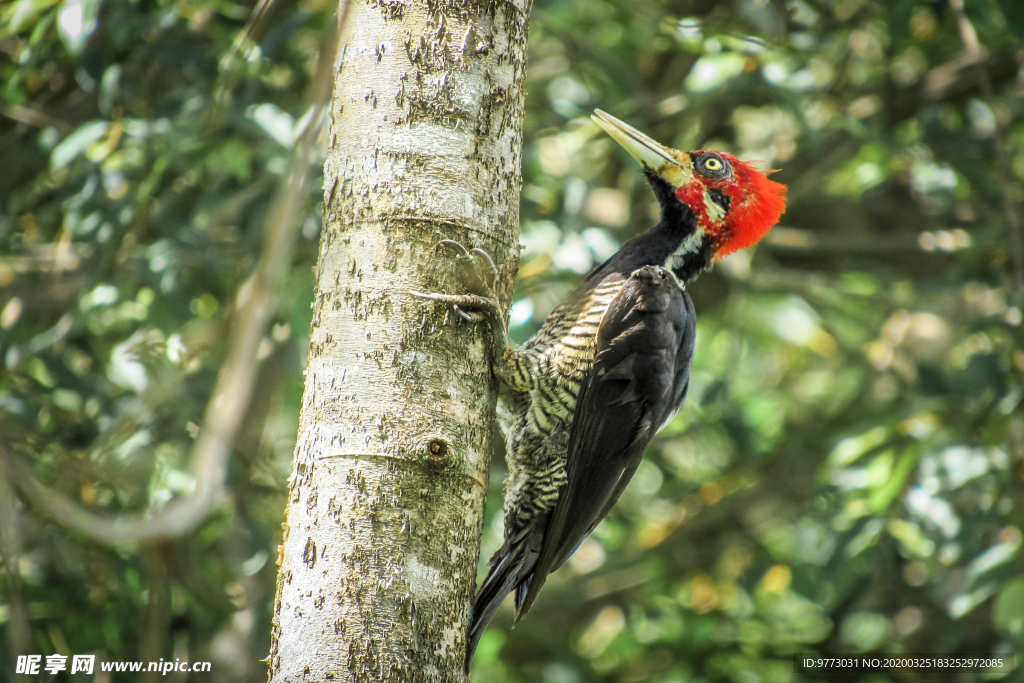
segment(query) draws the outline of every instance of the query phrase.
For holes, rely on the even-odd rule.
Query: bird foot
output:
[[[500,317],[500,309],[494,290],[498,271],[492,259],[486,251],[476,248],[470,250],[455,240],[442,240],[437,246],[443,246],[457,250],[457,267],[455,271],[463,290],[469,293],[452,295],[435,293],[410,292],[415,297],[448,303],[452,305],[455,312],[464,319],[471,322],[481,322],[490,315]]]

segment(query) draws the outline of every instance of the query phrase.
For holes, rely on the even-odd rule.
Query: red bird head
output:
[[[697,220],[697,232],[702,231],[710,242],[714,260],[755,244],[776,224],[785,209],[787,187],[768,178],[766,174],[728,154],[703,150],[683,152],[663,146],[625,123],[599,109],[593,119],[647,169],[672,187],[676,198],[691,209]]]

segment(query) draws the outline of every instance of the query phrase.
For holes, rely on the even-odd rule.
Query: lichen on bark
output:
[[[482,330],[462,321],[441,306],[413,298],[410,291],[447,288],[452,255],[434,248],[442,238],[487,249],[499,267],[499,295],[507,306],[517,266],[521,136],[529,0],[503,2],[371,0],[352,4],[341,36],[325,175],[324,227],[319,257],[309,358],[281,557],[270,660],[271,681],[449,681],[462,679],[466,627],[475,583],[496,385],[489,372]]]

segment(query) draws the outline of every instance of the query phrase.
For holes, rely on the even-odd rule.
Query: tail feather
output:
[[[476,597],[468,637],[465,668],[468,673],[476,649],[484,630],[507,595],[513,591],[517,591],[516,607],[517,619],[523,615],[519,613],[522,604],[521,600],[540,554],[547,518],[546,514],[516,535],[506,538],[504,543],[491,560],[491,568]]]

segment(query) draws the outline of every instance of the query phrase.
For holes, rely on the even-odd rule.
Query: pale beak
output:
[[[690,170],[678,157],[683,155],[679,152],[664,146],[622,121],[601,110],[597,109],[592,117],[594,121],[610,135],[632,156],[642,164],[678,187],[682,184],[680,181],[692,175]]]

